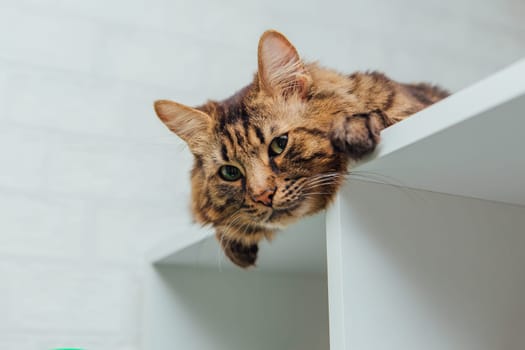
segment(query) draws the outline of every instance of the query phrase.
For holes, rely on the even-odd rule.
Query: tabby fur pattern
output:
[[[193,215],[199,223],[212,225],[225,254],[238,266],[247,267],[255,264],[260,240],[272,238],[276,231],[301,218],[321,211],[330,204],[353,162],[372,152],[380,140],[381,130],[446,97],[448,93],[438,87],[424,83],[416,84],[401,84],[377,72],[360,72],[346,75],[313,63],[304,63],[293,46],[284,35],[271,29],[261,36],[258,48],[258,71],[251,83],[226,100],[209,102],[195,108],[166,100],[155,101],[155,111],[163,123],[186,142],[194,156],[194,165],[191,174]],[[223,165],[234,166],[241,174],[236,181],[226,181],[220,172]],[[282,136],[287,140],[282,153],[277,154],[270,149],[273,141]]]

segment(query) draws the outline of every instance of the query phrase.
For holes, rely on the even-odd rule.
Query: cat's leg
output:
[[[257,243],[248,244],[235,240],[225,237],[224,233],[217,229],[216,235],[226,256],[235,264],[243,268],[247,268],[254,265],[257,259],[258,247]]]
[[[344,152],[354,159],[358,159],[372,152],[380,140],[380,131],[393,123],[384,112],[377,110],[369,113],[364,113],[349,115],[337,118],[334,121],[330,135],[331,141],[336,150]]]

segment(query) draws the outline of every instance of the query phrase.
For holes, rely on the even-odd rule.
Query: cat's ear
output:
[[[258,50],[258,77],[260,88],[271,95],[275,95],[280,94],[284,96],[288,96],[292,94],[299,94],[302,98],[307,94],[311,79],[306,69],[295,48],[282,33],[272,30],[264,32],[259,41]]]
[[[212,121],[211,117],[207,114],[199,110],[168,100],[159,100],[154,103],[155,111],[160,120],[172,131],[185,141],[193,153],[201,153],[209,142],[210,132]]]

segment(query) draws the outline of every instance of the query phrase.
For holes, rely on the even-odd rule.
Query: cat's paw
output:
[[[353,159],[358,159],[372,152],[380,140],[380,134],[381,130],[388,126],[388,119],[384,113],[380,111],[372,111],[374,112],[350,115],[335,120],[330,134],[332,144],[336,150],[344,152]]]
[[[245,268],[252,266],[254,266],[257,258],[258,248],[257,244],[248,245],[244,245],[243,243],[235,241],[226,241],[222,240],[221,243],[226,256],[235,264],[240,267]]]

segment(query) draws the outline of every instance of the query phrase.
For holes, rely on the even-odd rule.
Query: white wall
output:
[[[155,118],[150,105],[156,98],[172,98],[190,104],[227,96],[247,82],[255,69],[257,38],[263,30],[273,27],[286,33],[304,56],[348,72],[358,69],[379,69],[400,80],[430,80],[456,91],[525,55],[525,3],[520,0],[447,0],[415,1],[362,0],[337,3],[317,0],[289,1],[249,1],[89,0],[0,0],[0,349],[42,350],[60,345],[81,346],[91,349],[138,349],[140,341],[141,265],[143,252],[169,235],[180,234],[191,224],[187,209],[189,154]]]

